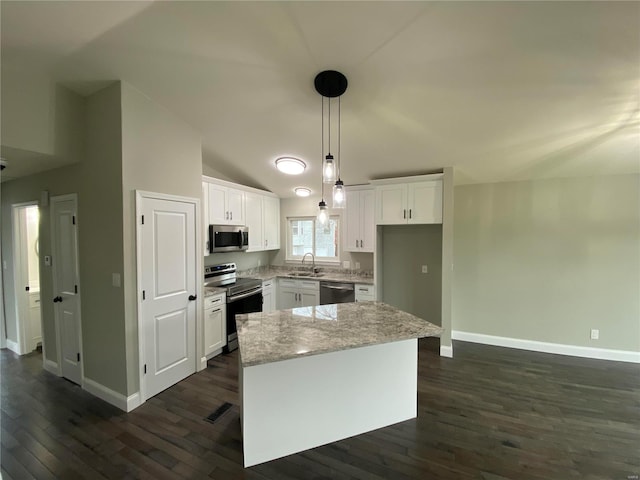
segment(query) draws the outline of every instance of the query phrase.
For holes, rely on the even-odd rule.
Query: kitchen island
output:
[[[359,302],[316,306],[236,316],[239,344],[241,416],[245,467],[261,463],[413,418],[417,416],[417,338],[439,336],[442,331],[440,327],[381,302]]]

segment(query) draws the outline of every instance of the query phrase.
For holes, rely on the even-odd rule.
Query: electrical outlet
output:
[[[426,265],[422,265],[421,270],[422,273],[424,274],[428,273],[428,266]]]
[[[261,262],[260,258],[257,262],[257,266],[260,267],[261,266]]]
[[[112,286],[115,287],[120,287],[121,285],[121,277],[119,273],[112,273]]]
[[[343,261],[343,268],[348,269],[350,268],[350,261]]]
[[[355,269],[358,270],[360,269],[360,262],[355,262]]]
[[[590,338],[593,340],[598,340],[599,338],[599,329],[591,329]]]
[[[51,266],[51,256],[47,255],[45,257],[44,255],[44,260],[45,266]],[[6,269],[6,266],[5,267]]]

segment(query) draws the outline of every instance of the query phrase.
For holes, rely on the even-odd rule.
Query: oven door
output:
[[[255,289],[227,298],[227,317],[226,321],[227,331],[227,345],[224,350],[225,354],[238,348],[237,329],[235,319],[236,314],[244,314],[258,312],[262,311],[262,305],[263,301],[262,292],[262,287],[260,286]]]

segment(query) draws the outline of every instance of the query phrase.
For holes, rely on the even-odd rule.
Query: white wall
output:
[[[453,330],[544,342],[640,352],[640,175],[621,175],[593,177],[556,179],[459,186],[455,188]],[[590,340],[590,328],[600,329],[600,340]]]

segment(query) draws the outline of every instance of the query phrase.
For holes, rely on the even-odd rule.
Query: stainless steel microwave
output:
[[[249,229],[245,226],[215,225],[209,225],[209,253],[243,251],[248,249],[248,243]]]

